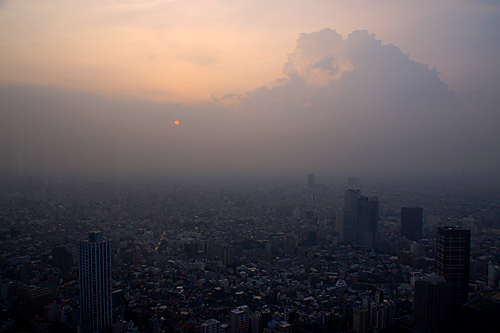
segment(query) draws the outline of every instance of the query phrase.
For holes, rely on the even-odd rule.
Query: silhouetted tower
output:
[[[375,247],[377,241],[378,235],[379,209],[379,204],[378,197],[367,197],[361,196],[358,200],[357,212],[358,226],[358,245],[366,247]]]
[[[80,299],[81,327],[81,332],[86,333],[94,333],[109,332],[112,324],[112,296],[111,273],[111,258],[110,241],[103,238],[103,233],[99,231],[89,232],[88,239],[79,242],[79,257]]]
[[[343,232],[342,236],[345,242],[348,243],[357,242],[357,214],[358,200],[360,197],[360,190],[346,190],[344,198],[343,221],[342,219],[343,227]]]
[[[407,238],[408,240],[417,241],[422,239],[423,215],[423,208],[419,207],[401,207],[401,235]]]
[[[436,247],[436,270],[437,274],[443,277],[452,284],[452,314],[457,320],[458,311],[462,305],[468,301],[469,277],[470,247],[470,230],[447,226],[445,227],[439,227],[437,232]]]
[[[308,187],[310,188],[314,188],[315,186],[315,181],[314,174],[309,174],[308,177]]]
[[[375,247],[378,234],[379,210],[379,204],[378,197],[365,197],[360,195],[360,190],[348,189],[345,192],[342,226],[343,237],[345,242],[355,244],[366,247]]]

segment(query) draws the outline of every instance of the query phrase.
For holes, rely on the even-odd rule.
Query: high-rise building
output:
[[[112,296],[111,273],[111,256],[110,241],[103,238],[103,233],[99,231],[94,231],[89,233],[87,240],[83,240],[79,242],[79,262],[80,294],[81,332],[86,333],[95,333],[108,332],[112,324]]]
[[[425,276],[415,282],[413,310],[414,310],[414,329],[418,332],[449,332],[451,328],[452,294],[452,284],[439,275],[433,273]]]
[[[267,328],[269,323],[272,319],[272,314],[270,310],[268,309],[264,309],[266,310],[261,311],[260,315],[259,332],[261,333]]]
[[[355,244],[366,247],[375,247],[378,234],[379,208],[379,204],[378,197],[365,197],[360,195],[360,190],[354,190],[350,189],[345,191],[344,205],[342,223],[342,236],[345,242]]]
[[[423,207],[401,207],[401,235],[412,241],[417,241],[422,239],[423,217]]]
[[[356,333],[367,333],[369,328],[369,310],[366,308],[362,307],[360,308],[354,308],[353,311],[353,331]]]
[[[447,226],[445,227],[439,227],[437,232],[436,247],[436,273],[452,284],[452,315],[456,316],[461,305],[468,301],[469,275],[470,251],[470,230]]]
[[[358,241],[358,245],[365,247],[375,247],[377,242],[378,234],[379,212],[379,204],[378,197],[365,197],[361,196],[358,200],[357,218],[358,220],[358,233],[357,237]]]
[[[314,174],[309,174],[308,177],[308,187],[310,188],[314,188],[315,186],[315,181]]]
[[[201,332],[204,333],[221,333],[221,322],[215,319],[210,319],[206,321],[204,321],[201,325]]]
[[[360,190],[346,190],[344,197],[344,204],[342,225],[342,237],[346,243],[350,243],[357,242],[356,236],[357,230],[357,204],[360,197]]]
[[[249,307],[245,305],[244,306],[240,306],[230,311],[230,326],[231,333],[249,333]]]

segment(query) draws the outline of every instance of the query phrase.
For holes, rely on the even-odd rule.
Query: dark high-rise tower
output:
[[[423,277],[415,282],[413,310],[414,310],[414,329],[418,332],[433,332],[440,333],[449,332],[451,328],[452,294],[452,284],[439,275],[433,273]]]
[[[308,187],[310,188],[314,188],[315,186],[315,181],[314,174],[309,174],[308,177]]]
[[[344,207],[343,211],[342,228],[342,235],[345,242],[355,244],[366,247],[374,247],[375,245],[378,233],[379,209],[378,197],[365,197],[360,195],[360,190],[354,190],[350,189],[345,191]]]
[[[437,274],[445,278],[447,282],[452,283],[453,290],[452,295],[453,315],[456,316],[461,305],[468,301],[469,275],[470,245],[470,230],[453,227],[438,227],[436,243],[436,270]]]
[[[358,245],[366,247],[374,247],[376,244],[378,233],[379,211],[379,204],[378,197],[367,197],[361,196],[358,200],[357,210],[358,226],[358,233],[357,237],[358,241]]]
[[[109,332],[112,322],[112,296],[111,273],[111,261],[110,242],[103,238],[102,232],[98,231],[89,232],[88,239],[79,242],[80,309],[81,317],[81,332],[86,333],[94,333]]]
[[[231,333],[248,333],[249,329],[249,310],[248,306],[244,305],[236,308],[230,311],[230,315]]]
[[[410,240],[415,241],[422,239],[423,215],[423,208],[419,207],[401,207],[401,235],[405,237]]]
[[[360,190],[346,190],[344,198],[344,204],[342,224],[342,236],[345,242],[350,243],[357,243],[357,209],[358,201],[360,197]]]

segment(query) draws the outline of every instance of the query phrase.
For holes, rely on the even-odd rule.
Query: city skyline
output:
[[[500,205],[497,186],[473,186],[461,183],[430,182],[415,184],[359,181],[359,190],[344,191],[346,179],[335,182],[318,182],[312,190],[308,185],[308,173],[303,173],[302,182],[236,180],[156,183],[130,182],[24,182],[3,187],[0,193],[2,269],[3,324],[27,331],[35,325],[54,331],[74,332],[91,321],[85,311],[92,302],[106,307],[106,299],[112,298],[113,330],[121,330],[127,327],[148,332],[212,329],[253,331],[348,331],[365,332],[370,329],[404,331],[435,321],[437,311],[422,311],[438,297],[432,290],[419,294],[419,279],[433,273],[442,274],[452,283],[458,297],[455,309],[459,311],[460,331],[470,331],[477,327],[486,332],[497,326],[498,309],[494,305],[499,290],[490,291],[498,277],[498,250],[500,246]],[[346,240],[337,227],[344,221],[336,212],[344,208],[354,210],[360,221],[376,221],[376,242],[371,246],[366,223],[357,231],[364,232],[360,243]],[[412,207],[417,203],[425,209],[422,240],[412,242],[400,234],[400,207]],[[110,289],[97,290],[107,282]],[[466,280],[472,288],[462,286]],[[372,213],[381,219],[370,219]],[[444,303],[440,318],[445,315]],[[75,266],[72,256],[79,259]]]

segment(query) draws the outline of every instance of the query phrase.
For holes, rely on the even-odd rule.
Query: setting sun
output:
[[[175,125],[179,125],[180,124],[179,120],[175,120],[174,123]]]

